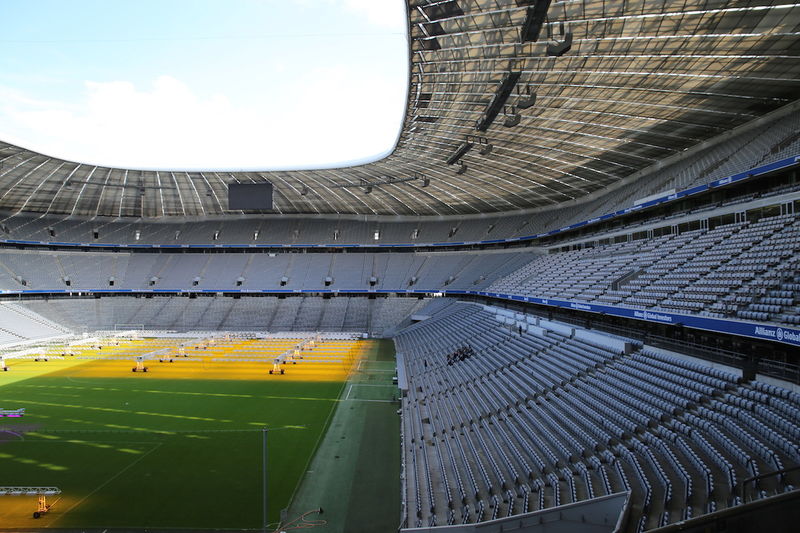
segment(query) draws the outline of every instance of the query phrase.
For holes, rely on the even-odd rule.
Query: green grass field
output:
[[[50,513],[34,521],[35,497],[0,497],[0,527],[96,527],[261,528],[263,519],[262,462],[262,427],[268,427],[269,520],[276,521],[282,508],[286,507],[321,437],[343,387],[344,381],[318,381],[157,379],[154,374],[146,376],[128,374],[118,378],[73,377],[74,372],[64,371],[0,385],[0,407],[28,409],[25,418],[0,420],[0,486],[58,486],[63,492]]]
[[[392,341],[366,341],[352,367],[302,361],[283,376],[268,376],[259,363],[210,363],[213,354],[202,353],[203,363],[190,360],[152,367],[148,374],[130,373],[130,361],[84,361],[72,358],[44,363],[16,361],[10,372],[0,373],[0,408],[27,408],[23,419],[0,418],[0,486],[56,486],[63,494],[50,498],[51,512],[35,520],[36,496],[0,496],[0,529],[45,528],[103,528],[262,529],[264,494],[262,488],[263,427],[268,427],[268,522],[275,528],[284,508],[289,522],[319,507],[325,508],[314,531],[337,533],[396,529],[398,523],[400,459],[396,388],[390,383],[394,372],[394,350]],[[121,346],[108,349],[121,354],[126,348]]]
[[[323,518],[327,523],[315,525],[314,531],[321,533],[371,533],[397,530],[400,520],[400,423],[398,413],[397,386],[392,384],[395,364],[395,354],[392,340],[379,341],[375,351],[357,366],[347,384],[340,403],[305,477],[291,505],[289,516],[294,518],[311,509],[322,507],[326,512],[314,518]]]
[[[26,407],[29,415],[13,423],[26,431],[20,439],[7,432],[0,447],[0,477],[3,485],[55,485],[64,491],[64,500],[45,520],[52,527],[200,527],[255,528],[262,524],[262,427],[268,427],[269,517],[274,521],[285,507],[322,432],[343,384],[332,382],[195,381],[148,379],[146,393],[136,379],[86,379],[77,384],[73,379],[46,376],[0,387],[1,404]],[[18,516],[8,516],[6,500],[0,501],[0,523],[19,526]],[[8,511],[19,514],[19,505],[12,505]]]

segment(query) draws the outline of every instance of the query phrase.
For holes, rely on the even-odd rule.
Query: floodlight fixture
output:
[[[509,128],[517,126],[521,121],[521,116],[516,110],[514,106],[510,106],[510,111],[506,108],[504,109],[505,119],[502,126]]]
[[[479,153],[482,155],[488,155],[492,152],[493,146],[486,137],[469,135],[467,137],[467,142],[479,145]]]
[[[548,44],[546,52],[548,56],[555,57],[559,57],[568,52],[571,48],[573,37],[572,32],[566,31],[564,22],[560,22],[559,26],[561,41],[556,41]]]
[[[486,132],[493,122],[506,103],[521,75],[521,72],[508,72],[503,79],[482,117],[477,120],[475,128],[480,132]]]
[[[527,109],[535,105],[537,97],[536,92],[532,92],[530,86],[526,86],[526,94],[519,97],[517,101],[516,107],[520,109]]]
[[[430,178],[419,172],[413,171],[411,179],[415,180],[419,180],[423,182],[422,183],[421,187],[427,187],[430,183]]]

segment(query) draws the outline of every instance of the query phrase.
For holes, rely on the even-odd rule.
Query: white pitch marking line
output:
[[[58,516],[51,522],[51,526],[60,518],[61,518],[70,512],[81,504],[91,496],[117,478],[125,472],[137,464],[151,453],[162,446],[163,443],[159,442],[151,449],[139,457],[134,461],[122,469],[91,492],[75,504],[67,509],[64,513]]]

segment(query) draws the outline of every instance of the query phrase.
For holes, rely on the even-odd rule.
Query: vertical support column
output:
[[[262,472],[263,494],[263,531],[266,533],[268,529],[268,486],[267,463],[268,459],[267,442],[268,429],[265,426],[262,430]]]

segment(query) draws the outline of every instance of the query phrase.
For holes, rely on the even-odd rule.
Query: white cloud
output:
[[[264,39],[186,40],[182,29],[173,40],[155,43],[145,37],[142,43],[126,42],[87,47],[85,42],[44,47],[41,53],[23,48],[20,57],[0,74],[0,139],[57,157],[97,164],[138,168],[305,168],[345,164],[378,156],[391,148],[403,118],[408,71],[404,0],[288,0],[304,7],[295,14],[278,0],[262,0],[260,12],[275,17]],[[234,19],[221,21],[220,34],[233,33],[241,24]],[[188,35],[203,34],[201,29],[186,30]],[[132,30],[130,37],[134,42],[141,36]]]
[[[0,88],[0,138],[58,157],[97,164],[141,168],[294,168],[322,166],[376,156],[390,148],[402,118],[405,88],[343,67],[328,67],[311,71],[301,79],[289,79],[278,94],[265,92],[262,103],[235,105],[222,93],[200,96],[182,81],[170,76],[159,76],[145,90],[128,81],[85,82],[85,101],[73,105],[56,101],[39,101],[16,91]]]

